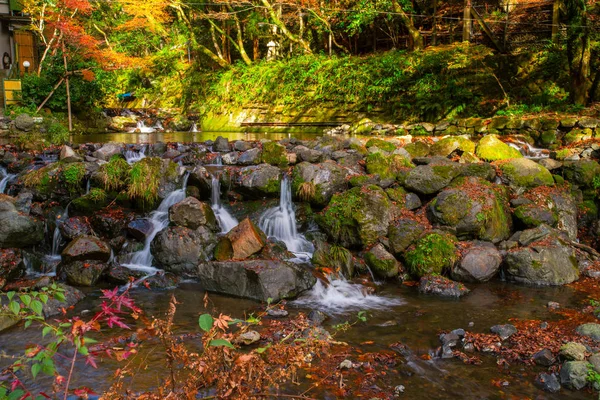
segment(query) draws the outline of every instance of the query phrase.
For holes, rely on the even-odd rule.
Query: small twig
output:
[[[71,378],[73,374],[75,364],[77,353],[77,349],[74,349],[74,354],[72,359],[71,366],[66,384],[65,389],[64,400],[67,400],[68,396],[68,391],[70,383]]]

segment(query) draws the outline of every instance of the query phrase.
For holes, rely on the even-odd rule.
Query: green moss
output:
[[[544,167],[531,160],[525,159],[521,159],[517,160],[512,160],[506,163],[499,165],[503,175],[509,182],[513,186],[524,188],[531,188],[539,186],[554,186],[554,180],[551,173]]]
[[[394,188],[389,188],[385,189],[385,191],[389,198],[393,201],[399,206],[404,207],[404,206],[406,202],[406,197],[407,193],[405,189],[401,187],[398,187]]]
[[[366,148],[376,147],[381,150],[388,152],[394,152],[396,150],[396,146],[392,143],[381,139],[379,139],[374,138],[369,140],[366,144]]]
[[[430,152],[430,148],[428,144],[425,143],[420,141],[415,141],[417,142],[410,143],[403,147],[413,158],[416,157],[424,157],[428,156]]]
[[[162,179],[161,171],[163,163],[161,158],[148,157],[141,160],[134,165],[129,172],[129,186],[127,192],[128,196],[132,199],[140,202],[143,207],[152,206],[158,199],[158,194],[160,183]]]
[[[475,151],[475,144],[470,140],[463,137],[448,137],[438,141],[431,146],[431,154],[433,155],[446,157],[456,150],[463,152],[467,152],[472,153]]]
[[[285,147],[275,142],[267,142],[263,144],[262,153],[262,162],[277,166],[283,167],[287,166],[288,162]]]
[[[367,252],[364,257],[366,263],[373,271],[377,276],[386,277],[391,277],[397,275],[398,271],[398,262],[394,259],[381,259],[371,252]]]
[[[367,149],[366,147],[356,143],[351,143],[350,145],[350,149],[353,150],[357,151],[360,154],[365,156],[369,154]]]
[[[522,154],[517,150],[499,140],[496,135],[487,135],[482,138],[478,144],[476,150],[476,155],[480,158],[486,161],[494,161],[505,160],[515,158],[523,158]]]
[[[62,181],[65,183],[69,191],[74,191],[81,187],[86,171],[85,165],[82,163],[71,163],[67,165],[62,169],[61,174]]]
[[[26,187],[33,188],[46,195],[51,193],[54,191],[58,184],[60,176],[59,174],[61,162],[51,164],[47,165],[37,170],[33,170],[27,173],[23,178],[23,182]]]
[[[359,187],[364,185],[369,182],[371,178],[369,176],[365,175],[353,175],[349,180],[349,184],[353,187]]]
[[[449,269],[454,265],[457,257],[457,253],[455,244],[456,240],[451,236],[446,234],[431,232],[420,239],[404,255],[405,260],[411,274],[418,277],[432,273],[437,274],[441,274],[444,270]]]
[[[377,174],[382,179],[396,179],[399,171],[403,168],[410,167],[414,167],[414,165],[407,159],[400,155],[394,155],[386,156],[380,153],[372,153],[367,156],[366,161],[366,169],[369,174]]]
[[[122,189],[127,185],[129,178],[129,174],[131,167],[121,155],[114,155],[109,161],[108,163],[102,165],[98,171],[98,175],[103,185],[105,190],[109,191]]]
[[[100,210],[106,206],[108,202],[108,198],[107,193],[103,190],[99,188],[92,188],[89,193],[73,200],[71,206],[75,210],[83,214],[88,215]]]

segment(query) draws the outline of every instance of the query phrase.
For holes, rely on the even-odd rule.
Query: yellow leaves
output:
[[[220,314],[218,318],[214,320],[214,326],[215,326],[220,329],[224,332],[227,330],[229,325],[228,322],[232,321],[231,317],[230,317],[226,315]]]
[[[144,29],[148,29],[155,33],[164,33],[165,31],[164,24],[170,21],[170,17],[166,10],[170,3],[163,0],[128,0],[122,4],[122,10],[132,18],[120,27],[120,29],[127,30]]]

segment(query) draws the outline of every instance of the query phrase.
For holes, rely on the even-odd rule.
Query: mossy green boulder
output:
[[[262,148],[262,162],[268,164],[282,167],[287,166],[288,162],[286,150],[284,146],[276,142],[264,142]]]
[[[372,248],[365,254],[364,258],[367,265],[375,275],[381,278],[392,278],[398,276],[402,268],[401,264],[396,259],[393,255],[389,253],[381,243],[379,243]]]
[[[333,194],[344,190],[347,186],[346,178],[348,175],[348,171],[335,162],[330,160],[319,164],[312,164],[308,162],[302,162],[295,166],[292,175],[292,194],[301,201],[307,201],[316,206],[321,207],[325,207],[329,202]],[[360,177],[369,178],[363,175],[357,175],[357,179]]]
[[[416,277],[420,277],[429,274],[440,274],[445,270],[451,269],[457,259],[456,238],[452,235],[440,232],[431,232],[420,238],[413,246],[412,245],[404,255],[405,263],[408,268],[410,273]]]
[[[592,188],[596,189],[600,184],[600,165],[598,162],[591,160],[579,160],[577,161],[565,161],[563,165],[563,175],[566,180],[573,184],[586,188]]]
[[[355,187],[345,192],[334,195],[329,204],[316,219],[321,228],[325,231],[334,242],[348,248],[358,248],[374,244],[378,238],[386,235],[390,224],[397,210],[384,191],[380,187],[373,185]]]
[[[395,149],[396,151],[396,145],[388,141],[374,138],[367,141],[366,145],[367,149],[370,149],[374,147],[378,148],[378,149],[389,153],[394,152]]]
[[[412,157],[425,157],[429,155],[430,153],[430,146],[426,143],[419,141],[415,141],[415,142],[407,144],[404,148]]]
[[[240,169],[239,177],[235,183],[239,192],[249,198],[261,198],[265,196],[277,196],[280,191],[281,170],[277,167],[267,164],[259,164],[261,165],[244,167]]]
[[[354,262],[352,254],[350,251],[341,246],[327,244],[323,242],[319,244],[313,254],[312,261],[313,265],[327,268],[340,273],[347,278],[350,279],[354,276]]]
[[[435,156],[439,156],[446,157],[455,151],[460,151],[461,153],[468,152],[473,153],[475,150],[475,143],[468,139],[463,137],[447,137],[438,141],[431,146],[431,155]]]
[[[519,151],[503,142],[495,135],[485,135],[476,146],[475,154],[481,159],[487,161],[496,161],[517,158],[522,158],[523,156]]]
[[[473,177],[462,177],[455,180],[450,187],[439,193],[429,206],[429,212],[432,223],[447,226],[454,228],[459,239],[478,239],[496,243],[509,238],[511,231],[511,218],[508,206],[508,196],[504,187],[494,185],[482,179]]]
[[[446,163],[434,165],[432,164],[418,166],[410,171],[403,182],[404,186],[411,191],[418,193],[427,195],[434,194],[438,192],[450,184],[452,180],[461,174],[461,166],[455,163]]]
[[[410,160],[400,155],[394,154],[395,155],[386,156],[381,153],[371,153],[366,158],[366,169],[369,174],[377,174],[382,179],[395,179],[403,168],[414,167]]]
[[[499,164],[499,168],[502,173],[501,177],[504,182],[516,189],[527,189],[542,186],[554,186],[554,180],[550,171],[535,161],[524,158],[520,159],[513,159]]]

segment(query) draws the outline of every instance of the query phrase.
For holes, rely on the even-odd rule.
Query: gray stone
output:
[[[80,236],[70,242],[61,254],[63,263],[70,263],[75,261],[96,260],[102,262],[108,262],[111,255],[111,250],[109,245],[98,238],[93,236]]]
[[[404,207],[409,210],[414,210],[419,208],[423,205],[418,195],[414,193],[408,193],[406,194]]]
[[[248,298],[264,302],[270,299],[274,302],[288,298],[293,298],[312,287],[316,283],[316,279],[305,266],[288,262],[268,260],[248,260],[244,261],[209,262],[198,264],[197,275],[202,285],[206,290],[234,296]]]
[[[108,267],[106,263],[91,261],[74,261],[63,265],[62,264],[61,270],[65,273],[68,283],[77,286],[83,286],[90,287],[96,284],[103,273]]]
[[[560,380],[562,385],[570,389],[576,390],[580,390],[587,386],[587,379],[588,373],[587,362],[583,361],[568,361],[563,364],[560,373]]]
[[[542,349],[534,354],[533,357],[534,362],[538,365],[544,366],[548,367],[554,364],[556,360],[551,350],[547,349]]]
[[[302,200],[307,200],[312,204],[323,207],[328,204],[333,194],[345,190],[347,187],[346,179],[348,175],[348,171],[332,161],[327,161],[320,164],[311,164],[308,162],[302,162],[295,166],[292,176],[292,189],[293,193],[298,193],[301,184],[306,182],[311,184],[315,189],[315,193],[311,198]]]
[[[199,262],[206,261],[212,257],[213,250],[216,245],[217,241],[216,235],[209,229],[203,226],[195,230],[186,227],[172,226],[160,232],[153,241],[151,247],[152,253],[158,265],[167,271],[179,274],[190,274],[194,272]]]
[[[262,156],[262,151],[258,148],[252,148],[240,154],[236,162],[240,165],[255,165],[260,164]]]
[[[261,164],[257,166],[251,166],[245,167],[240,170],[239,178],[237,182],[238,190],[243,194],[255,198],[261,198],[265,196],[277,196],[280,191],[280,180],[281,172],[279,168],[268,164]]]
[[[376,276],[383,278],[392,278],[398,275],[402,268],[400,264],[393,255],[388,252],[381,243],[378,243],[365,254],[365,262],[371,269]]]
[[[298,157],[301,162],[317,163],[321,161],[323,157],[323,152],[321,151],[310,149],[301,145],[294,148],[293,151]]]
[[[401,218],[394,221],[389,225],[388,232],[389,246],[392,253],[399,257],[403,254],[406,249],[418,239],[425,230],[425,227],[415,220],[407,218]]]
[[[224,165],[236,165],[238,162],[240,153],[236,152],[231,152],[224,154],[222,157],[222,161]]]
[[[70,163],[79,162],[82,160],[81,157],[76,154],[74,150],[70,147],[65,145],[62,148],[59,156],[60,160],[66,163]]]
[[[136,239],[143,243],[150,234],[154,228],[153,224],[147,219],[137,219],[130,222],[127,226],[127,232]]]
[[[235,150],[240,152],[244,152],[251,149],[252,147],[251,143],[241,140],[239,140],[234,143],[234,148]]]
[[[493,244],[486,242],[481,242],[475,241],[472,245],[462,252],[463,256],[451,271],[451,276],[454,280],[466,282],[486,282],[496,275],[502,260],[500,253]]]
[[[421,194],[431,195],[438,192],[450,184],[451,181],[460,174],[460,167],[458,164],[430,165],[420,165],[410,171],[405,181],[404,186],[411,191]]]
[[[214,144],[213,145],[213,151],[220,152],[228,152],[230,151],[229,142],[227,138],[224,138],[220,136],[218,136],[215,140]]]
[[[497,334],[500,338],[501,340],[505,340],[509,338],[516,333],[517,333],[517,330],[515,326],[510,324],[505,324],[503,325],[496,325],[491,327],[490,330],[492,333]]]
[[[91,154],[96,158],[105,161],[109,161],[112,156],[122,154],[123,150],[123,145],[114,143],[106,143],[99,149]]]
[[[586,347],[583,344],[575,342],[569,342],[562,346],[561,346],[559,354],[563,359],[570,361],[581,361],[585,360]]]
[[[44,239],[44,227],[42,222],[36,219],[19,213],[15,206],[13,198],[5,195],[0,195],[0,222],[0,248],[22,248],[38,244]]]
[[[59,224],[59,228],[61,235],[65,238],[69,240],[73,240],[78,237],[92,234],[92,230],[90,225],[87,219],[83,217],[71,217],[64,221],[63,223]]]
[[[557,374],[540,373],[536,378],[535,385],[542,390],[552,393],[557,393],[560,391],[561,387],[560,383],[556,375]]]
[[[419,282],[419,293],[438,295],[444,297],[453,297],[457,298],[466,295],[471,291],[462,284],[438,275],[424,275]]]
[[[563,163],[559,161],[550,158],[546,158],[538,161],[538,163],[550,171],[552,171],[561,168],[563,165]]]
[[[169,211],[169,219],[174,225],[188,228],[195,230],[202,226],[206,227],[210,230],[217,230],[217,220],[211,207],[206,203],[200,201],[193,197],[188,197],[180,202],[172,206]]]
[[[595,340],[596,341],[600,341],[600,324],[594,323],[587,323],[581,325],[577,327],[576,332],[581,335],[584,336],[589,337]]]
[[[35,122],[33,118],[27,114],[21,114],[14,119],[15,128],[21,131],[27,132],[32,131],[35,126]]]

